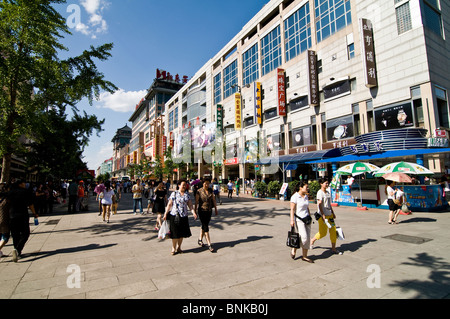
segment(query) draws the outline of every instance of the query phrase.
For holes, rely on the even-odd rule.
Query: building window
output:
[[[439,116],[439,124],[441,128],[450,128],[449,113],[449,107],[447,99],[447,92],[444,90],[437,87],[435,87],[435,91],[436,95],[438,112]]]
[[[173,111],[169,113],[169,130],[170,132],[173,131],[174,127],[174,111]]]
[[[259,78],[259,63],[258,44],[256,44],[253,46],[243,54],[243,85],[251,84]]]
[[[347,48],[348,54],[348,58],[349,60],[354,58],[355,56],[355,48],[354,43],[350,43],[352,44],[349,44]]]
[[[238,81],[237,66],[237,60],[235,60],[228,66],[224,69],[224,76],[223,74],[224,80],[224,99],[225,99],[237,91],[237,85]]]
[[[216,104],[220,102],[221,100],[221,75],[219,72],[214,78],[214,103]]]
[[[286,61],[290,60],[311,47],[311,32],[310,17],[309,2],[301,8],[299,10],[284,21],[285,36],[286,46]]]
[[[178,107],[176,107],[174,111],[174,129],[177,128],[178,128]]]
[[[405,4],[401,5],[395,9],[396,11],[396,15],[398,34],[401,34],[412,29],[412,24],[410,10],[409,2],[405,3]]]
[[[351,17],[351,13],[350,0],[315,0],[315,10],[316,22],[317,38],[317,42],[320,42],[349,24],[352,22]]]
[[[442,21],[439,3],[438,0],[422,0],[422,6],[423,14],[422,12],[424,26],[437,34],[442,37],[443,36],[442,27]]]
[[[282,63],[281,58],[282,60],[281,53],[281,41],[280,26],[276,28],[262,39],[261,43],[262,67],[262,74],[263,76],[267,74],[278,67]]]

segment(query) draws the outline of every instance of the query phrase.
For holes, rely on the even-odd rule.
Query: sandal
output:
[[[206,246],[205,245],[202,240],[203,239],[198,239],[198,245],[202,247]]]
[[[314,261],[310,259],[305,257],[301,257],[301,261],[302,260],[309,263],[314,263]]]
[[[211,244],[209,247],[210,252],[212,252],[212,253],[216,251],[214,249]]]
[[[176,253],[182,254],[184,252],[182,250],[178,248]]]

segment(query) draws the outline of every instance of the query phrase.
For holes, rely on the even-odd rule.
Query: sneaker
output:
[[[12,252],[12,259],[16,264],[18,261],[19,255],[17,250],[15,248]]]

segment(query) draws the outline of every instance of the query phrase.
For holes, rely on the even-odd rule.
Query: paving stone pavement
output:
[[[219,216],[212,216],[210,231],[215,253],[197,245],[201,222],[190,217],[192,237],[185,239],[182,247],[185,253],[171,256],[171,240],[160,241],[154,228],[156,215],[133,215],[131,194],[123,194],[118,214],[112,216],[109,224],[103,222],[98,215],[94,198],[90,197],[89,212],[67,214],[67,205],[57,205],[52,216],[41,216],[39,226],[31,225],[31,236],[25,247],[23,258],[14,264],[11,257],[12,240],[2,251],[9,256],[0,259],[0,299],[185,299],[199,300],[206,299],[321,299],[407,299],[420,298],[435,299],[450,298],[450,212],[432,213],[417,213],[407,216],[400,215],[400,224],[387,225],[388,211],[373,209],[360,211],[353,207],[335,207],[337,224],[343,228],[346,239],[337,243],[342,255],[331,255],[329,236],[316,242],[314,249],[308,252],[313,264],[290,258],[290,249],[285,245],[289,224],[289,202],[252,198],[246,195],[230,200],[223,195],[223,205],[218,206]],[[312,227],[312,236],[318,229],[317,221]],[[310,204],[310,209],[315,212],[315,204]]]

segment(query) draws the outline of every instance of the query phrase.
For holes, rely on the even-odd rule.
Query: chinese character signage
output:
[[[367,19],[360,19],[361,26],[362,46],[362,52],[364,64],[366,87],[371,88],[378,86],[377,81],[377,75],[375,55],[374,45],[373,30],[371,21]]]
[[[255,98],[255,122],[260,125],[262,124],[262,100],[261,83],[259,82],[254,82],[255,93],[254,96],[255,94],[254,100]]]
[[[220,132],[224,131],[223,130],[223,106],[219,104],[217,106],[217,118],[216,116],[217,122],[217,130]]]
[[[286,116],[286,93],[285,74],[285,70],[283,69],[277,69],[277,78],[278,98],[278,115],[281,116]]]
[[[308,77],[309,91],[310,103],[308,103],[312,106],[316,106],[319,105],[319,85],[318,81],[317,58],[316,51],[308,50],[308,59],[307,63],[308,69]]]
[[[235,130],[240,130],[242,129],[241,124],[241,95],[240,93],[236,93],[235,96]]]

